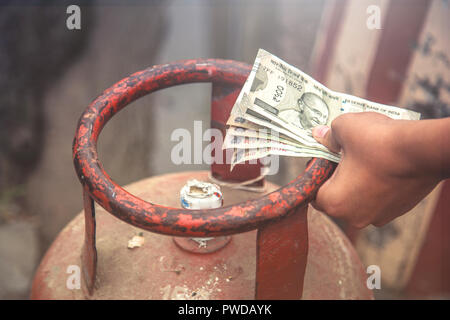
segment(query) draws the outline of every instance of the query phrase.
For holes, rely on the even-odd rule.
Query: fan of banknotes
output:
[[[234,149],[231,161],[231,169],[236,164],[265,157],[269,155],[281,155],[297,157],[315,157],[324,158],[334,162],[340,162],[340,154],[334,153],[316,141],[312,135],[312,128],[319,125],[330,125],[334,118],[342,114],[352,112],[378,112],[395,119],[417,120],[421,117],[419,113],[405,109],[372,102],[364,99],[330,90],[306,74],[263,49],[259,50],[252,69],[233,107],[227,123],[228,126],[222,149]]]

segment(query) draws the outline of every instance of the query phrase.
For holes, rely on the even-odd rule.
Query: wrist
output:
[[[399,121],[397,137],[399,137],[400,145],[400,151],[406,156],[406,160],[411,166],[416,175],[422,176],[439,181],[450,178],[450,118],[425,120],[411,121]]]

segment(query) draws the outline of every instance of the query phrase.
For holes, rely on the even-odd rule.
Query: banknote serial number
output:
[[[285,83],[289,86],[297,90],[301,93],[302,93],[303,87],[300,83],[294,81],[280,74],[277,78],[281,81]],[[263,65],[260,65],[260,68],[264,71],[270,74],[273,74],[274,72],[273,70]],[[278,101],[274,99],[275,101],[280,102]],[[277,88],[278,90],[278,85]]]
[[[303,86],[301,84],[294,81],[285,77],[282,75],[278,75],[278,78],[279,80],[284,82],[289,86],[299,91],[300,92],[302,92],[303,88]]]

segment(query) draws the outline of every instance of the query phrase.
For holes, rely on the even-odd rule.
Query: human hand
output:
[[[425,150],[415,150],[421,147],[418,143],[426,143],[426,139],[414,138],[414,134],[425,135],[422,129],[424,121],[417,121],[395,120],[377,113],[369,112],[365,113],[350,113],[339,116],[332,122],[331,127],[321,126],[313,128],[313,135],[316,140],[335,152],[342,151],[342,159],[331,178],[321,186],[312,205],[317,209],[326,213],[331,216],[343,219],[353,226],[361,228],[371,224],[381,226],[412,209],[419,202],[432,190],[442,178],[432,170],[427,170],[421,155]]]

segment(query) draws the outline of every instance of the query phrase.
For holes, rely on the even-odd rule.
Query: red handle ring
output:
[[[230,60],[206,59],[184,60],[169,64],[156,66],[135,73],[112,86],[91,103],[81,116],[77,128],[73,144],[73,159],[76,171],[81,183],[97,203],[118,218],[137,227],[153,232],[169,235],[194,237],[228,235],[253,230],[268,222],[283,218],[294,207],[305,205],[312,200],[319,187],[330,177],[335,168],[335,164],[325,159],[314,158],[307,167],[304,173],[285,186],[271,193],[256,199],[230,206],[207,210],[191,210],[161,206],[147,202],[130,194],[114,182],[104,170],[97,153],[97,141],[100,133],[104,126],[115,114],[135,100],[154,91],[172,86],[186,83],[205,82],[221,83],[237,87],[243,85],[251,69],[250,65]]]

